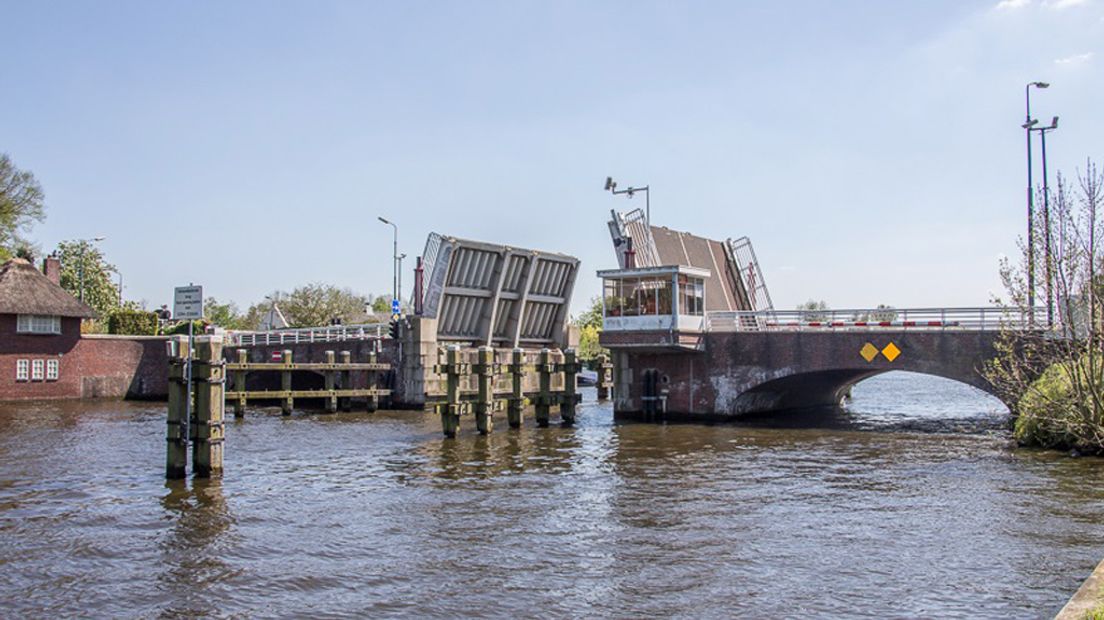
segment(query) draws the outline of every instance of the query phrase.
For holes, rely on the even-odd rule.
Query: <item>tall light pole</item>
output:
[[[621,190],[616,190],[617,184],[611,177],[607,177],[604,190],[611,191],[612,195],[625,194],[631,199],[636,192],[644,192],[646,197],[646,222],[650,227],[650,195],[649,186],[637,187],[631,187]]]
[[[1031,119],[1030,106],[1030,90],[1032,86],[1041,89],[1049,88],[1049,83],[1037,81],[1028,83],[1025,87],[1025,94],[1026,112],[1025,123],[1021,126],[1025,129],[1027,144],[1027,216],[1028,228],[1027,239],[1028,261],[1028,305],[1033,313],[1035,292],[1034,277],[1034,244],[1032,158],[1031,129],[1038,121]]]
[[[1053,280],[1053,263],[1051,255],[1051,235],[1049,205],[1049,191],[1046,152],[1046,134],[1056,129],[1058,124],[1058,117],[1054,116],[1050,126],[1044,127],[1033,127],[1028,130],[1039,132],[1041,139],[1041,151],[1043,171],[1043,191],[1044,205],[1043,209],[1044,223],[1044,258],[1047,317],[1048,327],[1053,327],[1053,313],[1054,305],[1052,284]]]
[[[398,237],[398,230],[397,225],[379,215],[378,220],[393,227],[394,236],[393,251],[393,300],[399,300],[399,256],[397,243]]]
[[[79,301],[84,302],[84,278],[86,245],[102,241],[107,238],[103,236],[99,236],[91,239],[83,239],[78,241],[81,242],[78,268],[79,276]]]

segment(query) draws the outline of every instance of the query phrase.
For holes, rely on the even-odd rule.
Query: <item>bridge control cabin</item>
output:
[[[709,269],[680,265],[661,266],[597,271],[597,275],[603,280],[603,328],[600,340],[603,346],[647,350],[695,350],[700,346],[702,334],[705,330],[706,282],[710,276]]]

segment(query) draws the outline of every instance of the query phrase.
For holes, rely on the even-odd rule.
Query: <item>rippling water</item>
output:
[[[1000,404],[968,387],[918,375],[891,374],[859,384],[845,410],[713,426],[614,424],[609,406],[594,404],[592,389],[575,428],[509,430],[502,419],[493,436],[479,437],[470,418],[457,440],[442,440],[436,417],[411,411],[282,417],[264,409],[227,424],[226,476],[222,480],[164,483],[164,404],[104,402],[0,405],[0,606],[4,616],[233,617],[305,616],[656,617],[1046,617],[1056,613],[1104,553],[1100,516],[1104,507],[1104,461],[1007,448],[1006,414]]]

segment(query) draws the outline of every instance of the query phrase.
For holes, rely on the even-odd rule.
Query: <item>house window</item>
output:
[[[33,315],[19,314],[17,320],[17,333],[46,334],[61,334],[61,325],[60,316],[54,315]]]
[[[59,360],[55,359],[46,359],[46,381],[57,381],[59,377]]]
[[[42,381],[44,378],[44,360],[40,359],[32,360],[32,368],[31,377],[32,381]]]
[[[16,381],[28,381],[29,377],[29,360],[25,359],[20,359],[16,361]]]

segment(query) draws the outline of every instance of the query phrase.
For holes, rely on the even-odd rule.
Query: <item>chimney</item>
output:
[[[43,262],[43,273],[54,283],[60,285],[61,267],[60,261],[55,255],[50,255],[45,258]]]

